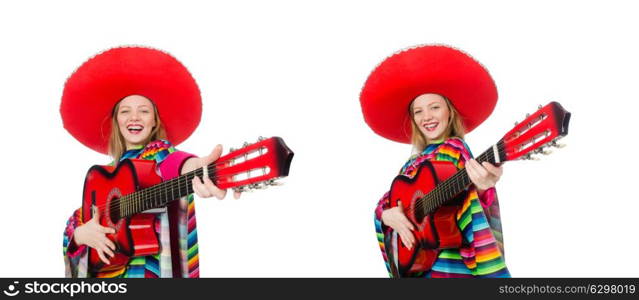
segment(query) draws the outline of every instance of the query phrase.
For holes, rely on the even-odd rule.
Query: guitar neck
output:
[[[267,139],[260,138],[257,143],[250,144],[246,143],[242,148],[235,150],[219,158],[213,163],[204,168],[199,168],[167,181],[135,192],[120,198],[120,217],[127,217],[146,210],[165,206],[170,202],[193,193],[192,182],[195,176],[202,178],[207,175],[215,185],[221,189],[236,188],[240,191],[247,189],[261,189],[271,185],[277,185],[276,179],[287,176],[294,153],[286,145],[280,137],[272,137]]]
[[[540,106],[537,111],[529,115],[520,123],[515,123],[515,127],[506,133],[502,139],[476,158],[479,163],[488,162],[498,165],[506,161],[521,159],[531,159],[531,155],[541,153],[546,154],[545,147],[563,147],[556,141],[568,134],[568,127],[571,115],[558,102],[551,102],[544,107]],[[416,201],[420,201],[425,215],[433,212],[439,207],[466,189],[471,183],[465,169],[461,169],[448,179],[438,184],[436,188]]]
[[[120,198],[120,217],[127,217],[154,208],[164,207],[172,201],[183,197],[193,193],[192,181],[195,176],[203,178],[205,172],[201,167],[195,170],[148,188],[140,190]],[[217,185],[216,171],[215,166],[212,164],[207,166],[209,178]]]
[[[423,204],[425,215],[434,212],[439,207],[466,189],[470,184],[472,183],[464,167],[456,172],[453,176],[444,181],[439,183],[437,187],[420,199]],[[502,163],[506,160],[504,150],[504,144],[501,139],[499,142],[475,158],[479,163],[486,162],[498,165]]]

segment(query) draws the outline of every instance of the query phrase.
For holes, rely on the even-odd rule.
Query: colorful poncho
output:
[[[94,274],[88,272],[88,249],[87,245],[77,246],[73,240],[73,234],[77,226],[81,225],[81,209],[77,209],[68,220],[63,238],[63,252],[66,270],[66,277],[115,277],[136,278],[173,277],[172,256],[170,244],[169,217],[167,211],[156,213],[156,231],[161,247],[160,254],[132,258],[128,265],[119,270]],[[195,278],[199,276],[199,262],[196,223],[193,194],[179,199],[178,219],[179,253],[182,269],[180,273],[185,277]],[[155,160],[160,174],[163,180],[178,176],[179,169],[184,161],[193,155],[178,151],[167,141],[163,140],[151,142],[142,148],[129,150],[124,153],[120,161],[126,159],[136,159]]]
[[[503,242],[498,203],[494,189],[487,190],[480,199],[473,185],[465,193],[461,207],[457,214],[457,223],[463,238],[462,246],[457,249],[442,249],[430,271],[409,274],[410,277],[425,277],[440,278],[463,277],[510,277],[503,255]],[[410,158],[400,171],[401,174],[412,178],[416,173],[423,161],[450,161],[459,169],[463,168],[465,164],[472,156],[466,144],[460,138],[451,138],[441,142],[430,144],[418,155]],[[378,241],[390,276],[393,277],[388,258],[387,251],[392,251],[396,247],[386,238],[395,233],[391,228],[384,225],[381,220],[381,215],[384,209],[387,209],[389,193],[386,193],[379,202],[375,214],[375,223]]]

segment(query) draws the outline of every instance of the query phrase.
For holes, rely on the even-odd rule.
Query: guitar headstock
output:
[[[215,167],[215,183],[220,189],[233,188],[237,191],[245,191],[251,189],[262,189],[272,185],[279,185],[276,179],[288,176],[290,166],[294,153],[287,147],[282,138],[278,137],[265,138],[261,137],[254,143],[249,143],[245,142],[241,148],[237,149],[231,148],[229,153],[221,157],[214,163]]]
[[[540,106],[536,112],[527,116],[525,120],[520,123],[515,123],[515,127],[505,134],[502,140],[504,144],[504,148],[505,160],[526,159],[534,159],[531,155],[538,154],[549,154],[550,152],[543,148],[550,147],[564,147],[556,142],[567,134],[571,113],[566,111],[558,102],[552,102],[543,107]]]

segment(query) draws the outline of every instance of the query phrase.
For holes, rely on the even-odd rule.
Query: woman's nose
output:
[[[140,120],[139,113],[135,112],[133,112],[130,117],[132,121],[133,120]]]

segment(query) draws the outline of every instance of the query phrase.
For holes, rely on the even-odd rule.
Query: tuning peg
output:
[[[530,117],[530,113],[527,113],[526,116],[526,118]]]
[[[253,183],[255,184],[251,184],[250,183],[249,188],[254,189],[262,189],[265,187],[263,186],[258,183]]]
[[[279,186],[283,184],[279,182],[274,179],[271,179],[267,181],[268,183],[268,185],[275,186]]]
[[[518,121],[515,121],[514,125],[516,126],[520,123]]]
[[[248,189],[244,186],[241,186],[233,188],[234,191],[237,192],[246,192],[247,190]]]
[[[525,155],[522,156],[518,159],[525,160],[535,160],[535,161],[539,160],[539,158],[535,156],[532,155],[532,153],[536,153],[538,149],[534,151]]]
[[[237,150],[238,149],[236,149],[232,147],[230,149],[229,147],[229,152],[233,152]]]
[[[550,147],[545,145],[543,146],[541,146],[533,151],[532,152],[536,154],[540,154],[547,155],[552,153],[552,151],[551,150],[547,150],[547,147]]]
[[[542,104],[538,105],[538,110],[541,109],[542,109],[542,105],[540,105]]]
[[[262,136],[259,136],[258,138],[258,142],[265,140],[266,138]]]
[[[543,147],[540,147],[536,149],[531,152],[537,154],[542,152],[543,151]]]
[[[250,145],[248,142],[244,142],[242,146],[242,148],[244,148]]]
[[[563,148],[567,145],[565,144],[560,144],[556,142],[558,141],[554,140],[550,143],[550,146],[558,148]]]

